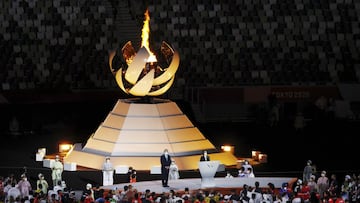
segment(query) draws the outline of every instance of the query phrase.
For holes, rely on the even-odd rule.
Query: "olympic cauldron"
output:
[[[113,61],[116,54],[115,50],[109,54],[109,66],[116,79],[118,85],[125,93],[137,96],[158,96],[163,94],[172,86],[180,61],[179,54],[167,43],[163,41],[161,44],[160,52],[160,56],[156,57],[150,50],[143,45],[136,54],[131,42],[131,40],[125,44],[121,50],[123,59],[126,63],[121,64],[119,68],[113,67]],[[157,58],[161,58],[160,64],[157,59]]]
[[[73,149],[64,157],[64,161],[73,163],[88,168],[101,169],[105,157],[110,157],[112,162],[116,169],[117,173],[127,172],[127,168],[131,166],[138,170],[148,170],[152,173],[160,173],[159,158],[164,149],[168,150],[180,170],[193,170],[198,169],[198,163],[200,155],[204,150],[208,151],[213,160],[219,160],[224,166],[235,166],[238,160],[232,153],[220,152],[215,147],[188,118],[173,101],[166,99],[160,99],[155,97],[166,92],[174,82],[175,74],[180,63],[179,54],[167,43],[163,41],[156,57],[147,47],[143,46],[136,52],[130,40],[122,47],[120,57],[123,62],[119,66],[115,66],[116,51],[109,53],[109,67],[122,91],[136,97],[127,99],[119,99],[112,110],[98,128],[88,139],[84,146],[80,143],[74,145]],[[143,97],[151,97],[157,102],[144,102]]]
[[[88,139],[84,146],[80,143],[75,144],[64,158],[65,162],[75,163],[80,166],[101,170],[105,157],[110,157],[112,162],[116,169],[117,173],[127,172],[127,168],[131,166],[137,170],[149,170],[153,173],[160,173],[159,158],[164,149],[168,150],[180,170],[191,170],[198,169],[198,161],[201,153],[205,150],[209,152],[213,160],[218,160],[226,166],[236,165],[237,159],[232,153],[219,152],[215,147],[192,123],[175,102],[165,99],[160,99],[155,97],[165,93],[172,86],[180,61],[179,54],[167,42],[163,41],[156,56],[149,48],[149,14],[146,10],[144,25],[142,32],[142,41],[140,49],[136,52],[130,40],[121,49],[121,55],[114,51],[109,53],[109,66],[121,90],[127,94],[135,96],[135,98],[119,99],[112,110],[92,135]],[[141,99],[150,97],[157,102],[150,102]],[[120,57],[120,65],[115,65],[118,59]]]

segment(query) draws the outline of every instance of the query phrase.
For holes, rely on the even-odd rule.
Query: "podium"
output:
[[[218,161],[202,161],[200,162],[199,163],[199,168],[201,176],[201,187],[212,187],[216,186],[214,177],[220,164],[220,162]]]

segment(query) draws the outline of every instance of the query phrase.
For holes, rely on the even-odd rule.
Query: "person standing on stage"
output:
[[[172,162],[170,166],[169,175],[169,179],[171,180],[175,180],[180,178],[178,166],[176,165],[175,160],[172,160]]]
[[[30,192],[32,189],[31,185],[27,178],[25,174],[23,174],[21,175],[21,179],[18,183],[17,186],[20,191],[21,195],[21,198],[29,197]]]
[[[323,195],[325,191],[328,191],[329,187],[329,180],[326,175],[326,171],[323,170],[321,173],[321,177],[319,177],[316,183],[317,188],[318,190],[316,191],[320,194],[320,198],[323,198]]]
[[[210,157],[209,156],[207,153],[207,151],[204,151],[200,158],[200,161],[210,161]]]
[[[37,181],[37,190],[40,190],[44,193],[42,194],[47,194],[48,192],[48,187],[49,187],[48,183],[45,179],[44,175],[41,173],[39,173],[38,176],[39,179]]]
[[[163,153],[160,158],[161,166],[162,184],[163,187],[168,187],[169,170],[171,163],[172,162],[171,157],[168,152],[168,149],[165,149],[163,152]]]
[[[312,161],[310,160],[308,160],[305,167],[304,166],[303,175],[303,180],[305,183],[306,185],[309,181],[312,174],[313,176],[313,170]]]
[[[62,181],[63,165],[61,161],[60,160],[59,154],[55,156],[55,161],[52,168],[52,173],[53,187],[55,187],[59,181]]]
[[[110,157],[106,157],[105,162],[103,164],[103,169],[102,167],[103,175],[103,186],[112,185],[113,185],[113,177],[114,169],[112,163],[110,161]]]

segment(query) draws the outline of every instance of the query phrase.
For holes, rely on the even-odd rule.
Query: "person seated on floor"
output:
[[[238,177],[241,177],[242,178],[246,176],[244,169],[244,167],[241,167],[238,171]]]
[[[132,174],[133,176],[133,172],[135,169],[131,166],[130,166],[127,173],[127,182],[130,183],[131,179]]]
[[[185,187],[184,190],[184,194],[180,197],[184,199],[185,199],[186,196],[188,199],[191,197],[190,191],[188,187]]]
[[[87,185],[86,183],[86,188],[84,192],[83,193],[81,200],[82,202],[86,203],[90,203],[95,201],[94,192],[93,187],[92,189],[92,184],[88,183]]]
[[[300,185],[300,191],[297,192],[295,197],[299,197],[305,201],[308,201],[310,198],[310,187],[306,184],[304,184],[304,182],[300,180],[301,181],[297,180],[301,183],[299,183]]]
[[[287,182],[283,182],[285,183],[282,183],[282,185],[279,191],[279,195],[280,195],[282,201],[286,202],[287,201],[291,198],[292,192],[290,188],[289,189],[289,184]]]
[[[248,168],[246,172],[245,170],[245,177],[252,178],[256,177],[255,176],[252,170],[252,168]]]
[[[243,165],[242,163],[242,167],[244,167],[244,171],[247,171],[249,169],[247,168],[252,168],[252,166],[249,162],[248,160],[244,160]]]
[[[130,183],[136,183],[137,181],[137,174],[136,176],[137,173],[135,169],[134,170],[133,168],[132,173],[130,176]]]
[[[225,177],[226,178],[233,178],[233,177],[230,172],[231,171],[227,171],[227,173]]]
[[[297,193],[301,192],[303,184],[303,181],[301,179],[297,179],[297,180],[293,186],[292,190],[294,195],[295,195],[296,197]]]

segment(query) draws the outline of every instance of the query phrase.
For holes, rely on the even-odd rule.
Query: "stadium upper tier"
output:
[[[150,14],[150,47],[156,49],[163,40],[171,44],[179,52],[181,61],[174,84],[175,88],[179,86],[196,87],[259,85],[321,85],[343,83],[360,83],[360,59],[359,55],[360,37],[360,2],[349,0],[323,0],[319,1],[301,0],[278,1],[274,0],[249,0],[229,1],[211,0],[189,1],[179,0],[157,1],[148,4],[131,1],[100,0],[88,1],[54,0],[55,1],[39,0],[37,1],[8,1],[0,2],[0,65],[0,90],[52,89],[107,89],[117,88],[116,82],[108,67],[107,59],[110,50],[118,49],[128,41],[132,41],[135,47],[139,47],[143,22],[143,14],[148,7]]]

